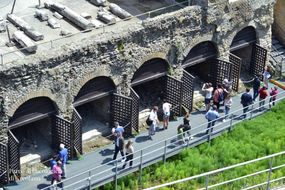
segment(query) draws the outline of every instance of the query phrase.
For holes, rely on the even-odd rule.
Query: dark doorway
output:
[[[195,85],[194,90],[200,90],[204,82],[210,82],[215,83],[214,78],[212,75],[211,69],[212,69],[211,65],[216,63],[216,59],[218,55],[218,52],[216,47],[213,42],[209,41],[205,41],[198,44],[192,48],[184,60],[182,64],[182,67],[195,78]]]
[[[169,68],[167,61],[159,58],[155,58],[143,63],[143,64],[135,73],[132,79],[132,87],[134,90],[138,95],[140,99],[139,110],[141,111],[145,109],[153,107],[154,105],[159,106],[162,104],[162,101],[165,95],[166,76]]]
[[[110,134],[110,127],[112,126],[111,121],[111,103],[112,95],[115,91],[115,86],[113,82],[110,78],[101,76],[93,79],[87,82],[81,89],[76,97],[75,96],[74,106],[77,111],[82,119],[82,140],[83,142],[91,140],[95,137],[99,135],[105,135]]]
[[[19,143],[20,154],[21,160],[21,165],[32,161],[35,162],[43,161],[49,158],[54,152],[52,148],[52,134],[51,136],[53,125],[53,118],[57,111],[53,103],[49,98],[45,97],[38,97],[29,100],[20,106],[16,111],[13,116],[9,121],[9,129],[11,133],[13,138]]]
[[[251,75],[252,61],[252,55],[255,43],[257,42],[256,36],[256,32],[254,27],[250,26],[244,28],[236,34],[231,44],[230,48],[230,52],[241,59],[241,74],[243,74],[242,78],[243,77],[248,78],[247,75]]]

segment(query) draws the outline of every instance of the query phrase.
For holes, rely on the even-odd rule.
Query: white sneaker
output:
[[[226,119],[223,119],[222,122],[226,122]]]
[[[190,136],[190,140],[194,139],[193,138],[193,136]]]
[[[121,162],[125,162],[126,161],[126,157],[125,159],[122,159]]]

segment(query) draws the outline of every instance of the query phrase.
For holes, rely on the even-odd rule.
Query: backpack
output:
[[[146,121],[146,124],[149,126],[151,126],[153,122],[154,121],[150,120],[150,116],[149,115]]]
[[[221,102],[224,100],[224,93],[219,91],[218,92],[218,101]]]

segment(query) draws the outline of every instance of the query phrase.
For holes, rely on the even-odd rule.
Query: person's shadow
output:
[[[108,156],[113,154],[113,149],[106,148],[108,149],[102,149],[100,152],[101,155],[104,156]]]
[[[105,158],[102,162],[102,164],[104,164],[108,163],[108,165],[113,165],[113,162],[110,162],[114,160],[111,158]]]
[[[135,139],[135,142],[140,143],[148,140],[149,138],[149,136],[147,135],[145,136],[140,136]]]

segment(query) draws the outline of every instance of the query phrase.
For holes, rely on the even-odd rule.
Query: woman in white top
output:
[[[232,98],[230,93],[227,93],[227,94],[224,100],[224,109],[225,115],[223,121],[224,122],[225,122],[228,116],[232,103]]]
[[[212,83],[204,83],[202,88],[203,89],[201,90],[206,92],[205,99],[206,111],[208,111],[210,109],[212,96],[213,90],[214,90],[212,86]]]
[[[134,150],[133,146],[133,142],[130,138],[130,141],[129,139],[125,147],[126,151],[126,160],[122,168],[124,169],[127,163],[128,162],[129,162],[129,166],[132,167],[133,161],[133,156]]]

